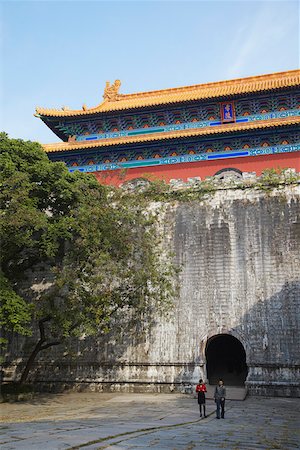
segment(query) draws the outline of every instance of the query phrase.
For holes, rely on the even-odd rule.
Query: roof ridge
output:
[[[110,101],[106,99],[95,107],[87,108],[84,104],[81,110],[73,110],[65,108],[61,109],[47,108],[36,107],[36,116],[46,116],[65,117],[85,115],[104,112],[116,111],[154,106],[171,103],[182,103],[182,102],[236,95],[241,94],[293,86],[300,84],[300,69],[297,69],[289,71],[273,73],[221,81],[181,87],[152,91],[127,94],[118,94],[118,100]]]
[[[126,99],[139,97],[142,96],[147,96],[147,94],[156,95],[160,93],[165,94],[185,91],[190,90],[197,90],[200,88],[207,88],[228,85],[235,84],[240,84],[248,81],[251,82],[256,82],[261,80],[259,79],[268,79],[273,78],[278,79],[287,78],[291,75],[296,74],[300,75],[300,69],[294,69],[290,71],[276,72],[269,74],[264,74],[253,76],[235,78],[231,79],[212,82],[203,83],[192,85],[156,90],[146,91],[142,91],[134,93],[124,94],[120,94],[122,98]]]

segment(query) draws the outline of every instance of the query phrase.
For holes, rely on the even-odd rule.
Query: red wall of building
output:
[[[168,182],[172,179],[181,179],[187,182],[187,178],[198,177],[204,178],[215,175],[215,173],[224,168],[236,168],[243,172],[256,172],[257,175],[260,175],[264,169],[275,168],[293,168],[300,172],[300,154],[296,152],[290,153],[250,157],[232,158],[227,160],[209,161],[203,161],[191,163],[183,163],[171,165],[166,165],[144,168],[138,168],[128,169],[126,172],[119,170],[100,172],[95,172],[94,174],[100,183],[118,186],[127,181],[141,177],[156,179],[162,179]]]

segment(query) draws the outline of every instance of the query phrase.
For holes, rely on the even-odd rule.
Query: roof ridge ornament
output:
[[[119,94],[119,90],[121,85],[121,81],[117,79],[111,86],[109,81],[106,81],[106,85],[104,90],[104,94],[103,96],[104,100],[113,101],[118,101],[120,98],[121,94]]]

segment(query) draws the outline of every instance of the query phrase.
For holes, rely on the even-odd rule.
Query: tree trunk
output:
[[[47,316],[39,321],[40,338],[32,352],[27,362],[20,379],[18,384],[23,384],[27,379],[29,373],[32,367],[36,357],[39,352],[52,346],[58,345],[62,342],[60,341],[54,341],[47,343],[46,344],[47,339],[45,336],[45,329],[44,325],[46,321],[47,322],[51,320],[51,316]]]

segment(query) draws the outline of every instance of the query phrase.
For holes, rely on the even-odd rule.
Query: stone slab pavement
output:
[[[1,404],[1,435],[0,444],[1,450],[42,450],[79,449],[89,450],[104,449],[117,450],[128,449],[133,450],[149,448],[153,450],[191,450],[195,449],[204,450],[223,449],[227,450],[278,449],[282,450],[300,449],[300,399],[280,398],[248,398],[244,401],[227,400],[225,420],[215,418],[215,406],[212,400],[207,400],[207,409],[208,417],[200,420],[197,402],[193,395],[175,394],[129,394],[107,393],[72,393],[40,395],[31,401]]]

